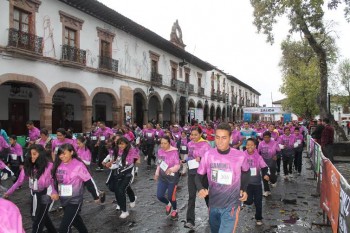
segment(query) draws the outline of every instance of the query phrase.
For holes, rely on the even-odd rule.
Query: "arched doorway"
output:
[[[145,110],[146,104],[146,96],[143,92],[139,91],[141,92],[134,91],[133,106],[133,120],[141,129],[142,127],[142,125],[146,123],[144,117]]]
[[[179,102],[179,122],[177,122],[181,125],[184,125],[188,116],[188,112],[186,108],[187,102],[186,97],[182,96],[181,95]]]
[[[208,102],[206,99],[204,107],[204,111],[203,116],[204,114],[204,119],[207,123],[209,119],[209,114],[210,116],[209,111],[209,107]]]
[[[173,111],[174,105],[173,100],[171,96],[170,95],[166,95],[164,98],[163,105],[163,126],[167,125],[171,125],[173,120],[172,117],[173,119],[174,109]]]
[[[191,99],[190,98],[188,105],[188,115],[187,122],[193,123],[191,122],[194,120],[196,120],[195,111],[195,102]]]
[[[93,108],[92,117],[92,121],[104,121],[108,127],[113,127],[113,123],[115,123],[113,117],[113,106],[116,106],[116,102],[113,97],[109,94],[105,93],[97,93],[97,94],[93,96],[92,102]]]
[[[221,109],[219,105],[216,110],[216,118],[217,122],[219,120],[221,120]]]
[[[233,122],[236,122],[237,121],[236,116],[236,108],[233,108],[232,114],[232,118]]]
[[[226,116],[226,109],[227,108],[223,107],[222,112],[222,121],[226,122],[227,121]]]
[[[213,104],[210,108],[210,120],[213,121],[214,121],[215,113],[215,107]]]
[[[148,104],[148,120],[149,122],[158,123],[161,121],[163,120],[161,119],[159,119],[159,112],[161,112],[161,108],[160,99],[158,95],[154,94],[151,96],[150,96]]]

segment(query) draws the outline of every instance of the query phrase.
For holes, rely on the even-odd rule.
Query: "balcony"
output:
[[[99,67],[100,71],[103,70],[107,70],[107,72],[118,72],[118,64],[119,64],[118,60],[115,60],[109,57],[105,57],[101,56],[99,59]]]
[[[43,51],[43,38],[35,35],[12,28],[9,29],[8,44],[8,50],[11,51],[11,50],[25,54],[30,55],[42,55]]]
[[[171,82],[171,88],[174,90],[184,93],[186,93],[186,83],[182,81],[176,79],[172,79]]]
[[[232,105],[233,104],[237,104],[237,96],[233,95],[231,98]]]
[[[63,65],[81,68],[86,66],[86,51],[78,48],[67,45],[62,45],[62,51],[61,62]]]
[[[200,87],[198,87],[198,93],[196,93],[200,96],[204,96],[204,88]]]
[[[217,93],[217,91],[216,93],[214,89],[212,89],[211,94],[211,100],[214,100],[218,98]]]
[[[188,93],[191,94],[195,93],[194,92],[194,85],[192,84],[187,83],[186,85],[188,89]]]
[[[151,78],[150,78],[152,85],[157,86],[161,86],[162,84],[162,75],[156,72],[151,72]]]
[[[221,101],[223,101],[224,97],[223,99],[223,92],[222,94],[219,90],[217,93],[217,98],[218,102]]]

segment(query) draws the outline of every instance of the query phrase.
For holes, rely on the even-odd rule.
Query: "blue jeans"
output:
[[[240,208],[240,206],[237,207],[217,208],[215,208],[211,207],[209,211],[209,221],[210,225],[211,233],[231,233],[236,231],[236,228],[238,223]]]
[[[157,199],[165,204],[171,203],[173,210],[176,210],[177,208],[176,195],[176,187],[177,187],[176,183],[172,183],[166,182],[160,179],[158,181],[157,194]],[[167,190],[168,192],[168,198],[165,197],[165,194]]]

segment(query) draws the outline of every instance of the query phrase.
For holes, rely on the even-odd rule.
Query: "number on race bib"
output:
[[[73,192],[72,185],[65,185],[61,184],[59,187],[59,195],[63,197],[68,197],[73,195]]]

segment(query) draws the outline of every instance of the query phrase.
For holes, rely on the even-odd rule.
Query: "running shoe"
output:
[[[129,216],[129,212],[128,211],[124,212],[122,210],[122,214],[120,216],[121,219],[124,219],[128,217]]]
[[[191,229],[192,230],[196,229],[195,228],[195,225],[190,222],[186,222],[188,223],[185,223],[184,227],[187,228]]]
[[[171,213],[171,220],[175,220],[174,221],[178,220],[178,212],[175,210],[174,209]]]
[[[119,211],[120,209],[120,207],[117,203],[116,210]]]
[[[145,156],[144,160],[147,161],[148,160],[148,156]]]
[[[1,180],[7,180],[8,178],[8,174],[7,173],[3,173],[2,177],[1,175]]]
[[[261,220],[257,220],[256,223],[256,225],[260,226],[264,224],[263,223]]]
[[[289,174],[289,178],[292,179],[294,177],[293,174]]]
[[[284,180],[288,180],[289,178],[289,176],[288,175],[284,175]]]
[[[271,187],[275,188],[277,186],[277,182],[273,184],[271,184]]]
[[[135,198],[134,202],[132,202],[130,203],[130,207],[133,208],[135,207],[136,203],[137,196],[135,196]]]
[[[264,193],[263,191],[263,196],[267,197],[271,195],[271,192],[269,191],[265,191]]]
[[[171,213],[172,207],[171,205],[167,205],[166,208],[166,214],[167,216]]]

